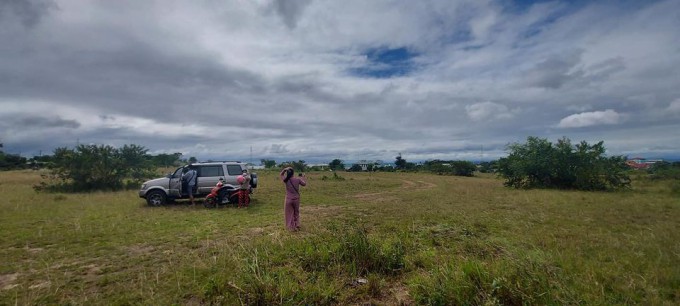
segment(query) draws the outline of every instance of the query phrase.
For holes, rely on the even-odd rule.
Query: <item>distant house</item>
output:
[[[633,158],[626,160],[626,164],[630,167],[634,169],[647,169],[657,162],[659,162],[664,161],[659,159],[657,160],[650,160],[640,157],[635,157]]]
[[[373,171],[374,167],[379,167],[384,163],[380,160],[361,160],[359,161],[354,164],[360,167],[361,167],[361,171]]]

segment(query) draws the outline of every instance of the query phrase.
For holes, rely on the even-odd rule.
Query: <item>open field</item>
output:
[[[680,196],[671,192],[668,182],[634,181],[632,191],[613,193],[507,189],[499,179],[489,176],[468,178],[405,173],[339,173],[346,180],[321,180],[326,173],[310,173],[308,187],[302,189],[301,232],[289,233],[283,228],[283,187],[273,172],[259,172],[260,184],[249,209],[226,208],[211,210],[179,203],[159,208],[148,207],[135,191],[79,194],[36,194],[30,187],[40,179],[37,171],[0,172],[0,304],[143,304],[147,305],[256,304],[262,305],[283,304],[429,304],[434,305],[611,304],[680,305]]]

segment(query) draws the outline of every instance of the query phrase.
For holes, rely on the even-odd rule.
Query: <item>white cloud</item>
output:
[[[566,117],[562,119],[557,126],[560,128],[577,128],[601,125],[610,125],[619,124],[621,120],[622,116],[614,110],[608,109],[609,110],[601,111],[587,112],[575,114]]]

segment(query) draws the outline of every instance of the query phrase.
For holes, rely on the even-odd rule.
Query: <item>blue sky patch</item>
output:
[[[359,76],[377,78],[387,78],[406,75],[413,71],[416,67],[412,60],[418,54],[404,47],[390,49],[384,48],[370,49],[366,51],[365,56],[368,58],[365,66],[353,68],[349,71],[355,75]]]

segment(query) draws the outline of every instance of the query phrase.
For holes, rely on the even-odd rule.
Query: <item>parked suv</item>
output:
[[[197,176],[196,189],[194,195],[196,197],[202,197],[209,194],[220,178],[224,178],[224,187],[219,199],[225,202],[229,201],[233,194],[239,187],[237,181],[237,177],[241,175],[243,170],[247,169],[245,163],[227,161],[223,162],[202,162],[190,164],[197,172]],[[189,167],[189,165],[178,168],[164,177],[147,181],[143,183],[139,192],[139,196],[145,199],[150,206],[159,206],[164,205],[170,200],[189,198],[186,184],[182,184],[182,176],[185,168]],[[254,188],[257,188],[257,175],[251,172],[250,191],[252,194]]]

